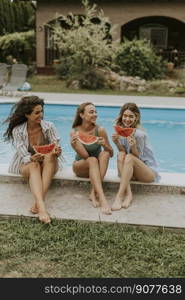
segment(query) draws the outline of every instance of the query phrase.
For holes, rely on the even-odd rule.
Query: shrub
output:
[[[60,79],[70,79],[71,75],[73,72],[72,73],[73,63],[74,63],[72,58],[69,56],[70,57],[65,57],[62,59],[61,59],[59,64],[54,65],[57,76]]]
[[[104,88],[106,84],[105,81],[105,79],[102,74],[98,73],[95,69],[88,69],[82,73],[79,77],[79,84],[80,88],[85,89],[93,90],[100,89]]]
[[[8,58],[11,56],[19,62],[27,64],[31,64],[35,59],[35,47],[36,49],[35,42],[35,32],[31,30],[31,31],[24,32],[18,33],[18,32],[10,34],[5,35],[1,37],[0,38],[0,57],[1,61],[6,62],[6,58]]]
[[[57,74],[63,78],[74,79],[78,80],[82,73],[87,74],[86,70],[89,69],[91,70],[88,75],[91,82],[93,82],[93,78],[97,82],[96,77],[90,75],[95,71],[98,66],[105,67],[110,66],[114,60],[117,47],[118,47],[117,42],[110,43],[110,36],[114,27],[108,27],[109,20],[104,15],[103,11],[101,10],[97,12],[96,5],[89,6],[89,0],[83,0],[82,3],[84,7],[84,15],[80,17],[76,15],[71,14],[67,16],[60,16],[52,27],[54,40],[56,46],[60,54],[61,65],[56,68]],[[83,78],[82,82],[85,82],[85,74]],[[98,22],[93,22],[94,19],[99,20]],[[94,84],[96,87],[97,83]]]
[[[165,63],[162,58],[156,55],[154,49],[152,48],[147,40],[137,40],[135,39],[131,41],[126,40],[126,41],[122,43],[119,54],[116,58],[116,62],[125,73],[130,76],[138,76],[147,80],[154,79],[158,79],[163,77],[165,70]]]

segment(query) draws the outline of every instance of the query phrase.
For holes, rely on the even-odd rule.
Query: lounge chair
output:
[[[0,63],[0,90],[6,85],[7,81],[8,74],[7,65],[4,63]]]
[[[27,65],[23,64],[15,64],[13,65],[12,65],[10,77],[9,82],[2,88],[3,94],[7,94],[12,95],[16,94],[17,90],[23,85],[26,80],[27,76],[27,72],[28,68]]]

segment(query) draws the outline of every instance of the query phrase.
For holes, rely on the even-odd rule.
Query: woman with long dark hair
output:
[[[143,182],[149,183],[154,181],[158,181],[160,177],[158,173],[158,169],[156,161],[154,156],[153,151],[150,145],[146,131],[141,127],[140,122],[141,117],[139,107],[134,103],[125,103],[122,107],[118,116],[115,123],[123,128],[134,128],[134,134],[127,137],[122,137],[115,133],[112,135],[112,139],[119,151],[117,164],[118,168],[118,173],[121,178],[120,181],[120,185],[114,202],[112,206],[112,210],[119,210],[123,207],[124,208],[128,208],[132,200],[132,193],[130,185],[130,180],[134,179]]]
[[[92,189],[90,194],[90,198],[94,207],[100,206],[102,213],[107,214],[111,214],[111,210],[106,199],[103,191],[102,182],[107,170],[110,157],[114,156],[113,155],[113,151],[110,145],[107,134],[104,128],[97,125],[96,122],[97,116],[97,112],[94,104],[90,102],[86,102],[81,104],[77,109],[76,115],[72,126],[71,135],[71,144],[76,153],[75,161],[73,163],[73,170],[76,175],[80,177],[90,178]],[[83,144],[83,142],[79,141],[78,136],[80,132],[89,136],[94,136],[98,137],[97,141],[90,145]]]
[[[31,191],[35,199],[34,205],[31,209],[31,212],[38,215],[39,220],[44,223],[50,223],[51,221],[50,217],[46,209],[44,200],[52,179],[58,169],[58,158],[61,153],[61,148],[59,144],[60,139],[57,134],[54,125],[50,122],[43,121],[44,100],[36,96],[26,96],[14,105],[9,116],[6,120],[8,126],[4,136],[6,141],[12,141],[14,147],[16,151],[10,164],[9,169],[9,173],[21,174],[24,178],[28,180]],[[55,143],[55,149],[50,153],[45,155],[35,152],[34,146],[52,144],[50,143]]]

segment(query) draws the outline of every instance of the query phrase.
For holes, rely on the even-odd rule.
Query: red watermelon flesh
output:
[[[39,146],[36,145],[34,146],[33,147],[36,153],[44,154],[48,154],[52,152],[54,150],[55,146],[54,142],[53,144],[51,144]]]
[[[117,125],[113,128],[115,128],[116,133],[120,135],[121,136],[125,137],[129,137],[129,136],[134,134],[135,133],[135,129],[137,128],[126,127],[124,128],[118,125]]]
[[[83,144],[90,145],[96,143],[98,141],[98,137],[96,136],[91,135],[83,133],[84,132],[79,132],[79,130],[77,134],[78,136],[78,140]]]

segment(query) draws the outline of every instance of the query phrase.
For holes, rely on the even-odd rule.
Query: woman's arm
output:
[[[120,139],[118,134],[114,133],[112,136],[112,139],[115,144],[120,152],[122,151],[122,152],[126,153],[124,146],[120,143]]]
[[[50,126],[48,134],[49,141],[50,143],[54,143],[59,146],[60,146],[60,140],[61,140],[58,133],[57,132],[56,128],[52,122],[49,122]]]
[[[49,132],[48,136],[49,140],[50,143],[54,143],[55,144],[55,148],[53,153],[57,156],[60,156],[62,152],[62,149],[60,145],[60,138],[57,132],[56,128],[52,122],[49,122],[50,125]]]
[[[12,134],[13,136],[13,144],[17,152],[23,160],[23,164],[26,164],[32,162],[38,161],[42,161],[43,159],[43,155],[39,153],[37,153],[33,155],[32,156],[30,152],[28,152],[27,146],[25,142],[25,138],[21,135],[21,132],[19,132],[18,128],[15,127],[13,130]]]
[[[139,158],[141,154],[142,153],[143,153],[144,146],[145,142],[144,135],[142,135],[138,138],[136,140],[136,137],[132,135],[133,136],[129,136],[127,139],[130,146],[131,153],[135,156]]]
[[[99,127],[101,128],[98,128],[99,137],[103,139],[99,139],[98,143],[104,148],[104,150],[109,152],[110,153],[110,157],[114,156],[113,155],[113,150],[109,142],[109,140],[106,132],[104,128],[103,127]]]
[[[28,151],[27,146],[25,142],[25,140],[19,131],[18,128],[15,127],[12,132],[13,140],[13,144],[17,152],[20,156],[22,159],[23,157],[23,163],[25,164],[31,162],[31,155]]]
[[[72,129],[70,133],[71,139],[71,145],[74,150],[75,150],[78,155],[84,159],[86,159],[90,156],[89,155],[85,148],[79,141],[77,135],[73,129]]]

